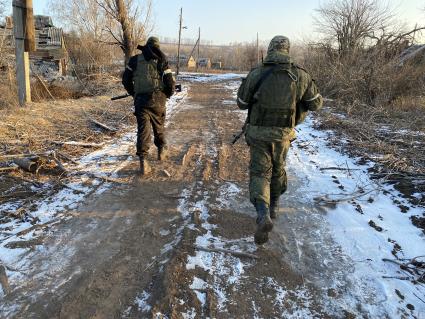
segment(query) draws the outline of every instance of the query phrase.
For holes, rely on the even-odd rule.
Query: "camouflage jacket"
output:
[[[238,107],[241,109],[250,109],[250,117],[246,133],[251,138],[269,141],[279,141],[285,139],[292,139],[295,135],[294,127],[302,121],[308,111],[315,111],[321,108],[323,103],[323,99],[310,75],[304,69],[293,62],[288,54],[280,52],[270,52],[262,65],[252,70],[243,81],[238,91],[237,100]],[[263,74],[272,68],[270,75],[266,77],[257,92],[253,92],[257,83],[263,75]]]

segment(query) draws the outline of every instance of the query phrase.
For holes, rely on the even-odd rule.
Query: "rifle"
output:
[[[120,99],[126,98],[132,95],[128,94],[123,94],[125,95],[116,96],[111,98],[112,102],[113,101]]]
[[[111,98],[112,102],[113,101],[129,97],[130,96],[132,95],[128,94],[123,94],[125,95],[116,96]],[[175,87],[175,91],[177,92],[181,92],[182,90],[182,85],[180,84],[176,84]]]
[[[246,130],[249,119],[249,116],[248,116],[242,128],[241,132],[234,136],[234,138],[231,143],[233,146],[246,132]]]

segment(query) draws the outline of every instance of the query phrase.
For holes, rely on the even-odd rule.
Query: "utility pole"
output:
[[[201,41],[200,34],[200,28],[199,26],[198,35],[198,45],[197,60],[196,71],[198,71],[199,64],[200,58],[200,39]]]
[[[257,49],[257,64],[258,66],[260,62],[260,58],[259,43],[259,36],[257,31],[257,39],[256,43]]]
[[[30,69],[29,60],[29,52],[35,51],[35,28],[34,24],[32,0],[13,0],[13,10],[14,30],[15,44],[16,66],[16,76],[18,88],[18,92],[19,104],[24,107],[26,102],[31,102],[31,95],[29,69]]]
[[[182,7],[180,11],[179,28],[179,32],[178,45],[177,62],[177,66],[176,75],[179,75],[180,63],[180,51],[181,41],[182,23]]]

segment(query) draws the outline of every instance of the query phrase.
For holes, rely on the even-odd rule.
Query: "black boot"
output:
[[[263,202],[260,202],[255,205],[257,212],[257,220],[256,218],[257,225],[257,229],[254,236],[255,243],[259,245],[266,243],[268,240],[268,232],[270,232],[273,228],[273,223],[271,219],[270,218],[268,205]]]
[[[276,219],[277,218],[277,214],[279,210],[279,198],[273,198],[271,199],[270,208],[270,216],[272,219]]]
[[[161,161],[165,161],[167,159],[168,153],[168,149],[165,147],[161,147],[159,148],[158,149],[158,160]]]
[[[146,175],[150,173],[151,171],[151,169],[147,160],[142,156],[140,158],[140,175]]]

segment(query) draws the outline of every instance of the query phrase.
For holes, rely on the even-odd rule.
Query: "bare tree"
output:
[[[388,4],[382,6],[380,1],[376,0],[329,0],[316,9],[314,20],[318,32],[325,35],[331,43],[336,43],[339,51],[340,55],[348,55],[355,52],[366,44],[369,38],[376,37],[378,33],[384,32],[391,26],[393,18],[393,14]]]
[[[132,0],[95,0],[98,5],[103,9],[109,22],[106,28],[110,36],[114,39],[115,43],[120,46],[124,53],[125,57],[125,62],[127,62],[134,52],[139,42],[145,38],[149,30],[152,5],[152,1],[146,1],[146,5],[143,9]],[[143,20],[140,19],[143,15]]]
[[[134,52],[139,42],[145,39],[147,33],[151,32],[151,0],[147,0],[144,6],[138,4],[132,0],[84,0],[86,1],[72,0],[65,1],[59,0],[50,0],[49,4],[52,11],[56,12],[58,17],[63,21],[85,41],[82,45],[88,47],[89,42],[95,43],[98,46],[91,48],[96,52],[105,45],[116,45],[120,47],[125,55],[125,63]]]

